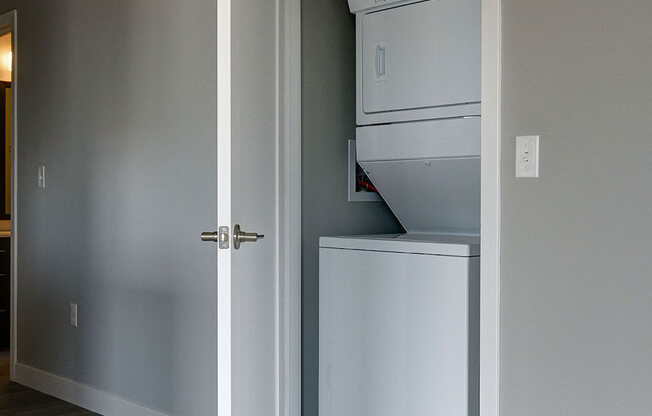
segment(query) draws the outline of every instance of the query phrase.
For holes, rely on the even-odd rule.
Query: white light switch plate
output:
[[[518,136],[516,139],[516,178],[539,178],[539,136]]]

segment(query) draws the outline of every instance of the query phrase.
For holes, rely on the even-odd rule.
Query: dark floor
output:
[[[0,416],[56,416],[69,415],[76,416],[97,415],[97,414],[73,405],[69,403],[31,389],[10,381],[9,351],[0,353]]]

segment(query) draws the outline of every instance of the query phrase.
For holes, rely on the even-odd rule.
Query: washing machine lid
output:
[[[332,237],[319,237],[320,248],[327,248],[372,251],[405,253],[465,257],[475,257],[480,255],[480,236],[470,235],[431,234],[411,233],[405,234],[394,234]]]

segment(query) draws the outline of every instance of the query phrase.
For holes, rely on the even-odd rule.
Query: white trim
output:
[[[217,182],[217,226],[231,226],[231,82],[231,0],[217,0]],[[232,322],[231,305],[231,249],[219,249],[215,245],[217,252],[217,411],[219,416],[230,416],[232,400],[231,371],[231,326]]]
[[[15,369],[15,381],[21,384],[44,393],[61,399],[94,412],[107,415],[140,416],[167,416],[168,414],[160,411],[89,386],[16,362]]]
[[[12,41],[12,119],[11,138],[12,142],[11,193],[11,216],[10,227],[11,231],[10,254],[10,360],[10,379],[15,380],[15,368],[17,361],[17,251],[17,218],[18,214],[17,207],[17,148],[17,101],[18,81],[17,66],[18,58],[17,41],[18,37],[17,28],[17,13],[15,9],[4,14],[0,15],[0,26],[11,25]]]
[[[301,416],[301,410],[301,4],[300,0],[279,0],[279,6],[278,73],[279,89],[278,104],[279,142],[278,167],[280,180],[278,193],[279,215],[278,231],[279,241],[279,297],[278,334],[279,338],[278,371],[278,405],[278,416]]]
[[[482,160],[481,185],[482,189],[481,240],[481,322],[480,359],[480,416],[499,416],[499,400],[500,316],[500,237],[501,205],[501,39],[501,0],[482,0],[482,145],[481,156]]]

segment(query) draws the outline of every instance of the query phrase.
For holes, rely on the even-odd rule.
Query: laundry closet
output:
[[[400,234],[323,236],[319,240],[319,416],[384,416],[423,415],[470,416],[479,414],[480,146],[481,0],[349,0],[349,6],[356,19],[356,161],[406,232]]]

